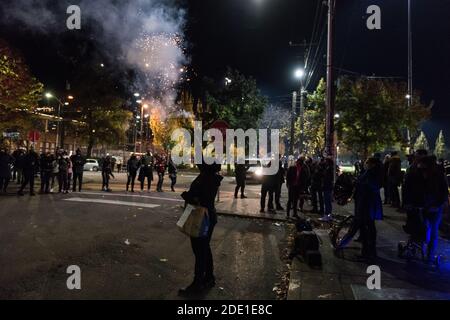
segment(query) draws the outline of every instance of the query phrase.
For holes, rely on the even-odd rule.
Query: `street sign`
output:
[[[33,130],[29,132],[28,136],[28,140],[32,142],[36,142],[39,141],[40,137],[40,132],[36,131],[37,130]]]
[[[19,138],[20,134],[19,132],[3,132],[3,137],[6,138],[16,139]]]

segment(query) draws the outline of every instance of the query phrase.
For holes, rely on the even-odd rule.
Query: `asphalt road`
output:
[[[122,192],[104,193],[91,189],[81,193],[40,195],[19,197],[12,195],[0,196],[0,298],[7,299],[177,299],[177,290],[192,281],[194,261],[188,238],[178,231],[175,224],[181,213],[180,193],[139,193],[133,195]],[[275,299],[273,288],[283,267],[279,254],[286,246],[286,226],[267,221],[227,217],[220,217],[212,241],[218,285],[203,298],[210,299]],[[66,284],[69,275],[65,271],[70,264],[81,267],[81,290],[68,290]],[[181,179],[181,189],[193,179],[194,174]],[[93,173],[93,180],[85,186],[89,189],[95,186],[98,175]],[[224,190],[233,189],[230,178],[224,184]],[[250,193],[257,193],[259,187],[255,185]],[[119,190],[120,183],[112,188]],[[9,191],[14,190],[14,183]]]

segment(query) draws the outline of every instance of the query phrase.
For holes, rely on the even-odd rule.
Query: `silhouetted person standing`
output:
[[[249,165],[245,164],[241,164],[237,163],[235,166],[235,173],[236,185],[234,194],[234,198],[238,198],[238,194],[240,189],[240,195],[242,199],[247,198],[244,193],[245,191],[246,177],[246,173],[249,169]]]
[[[18,192],[18,195],[22,196],[24,195],[23,191],[28,184],[30,188],[30,195],[33,196],[35,195],[34,188],[34,181],[35,175],[38,169],[39,163],[39,157],[32,146],[29,151],[25,155],[23,159],[23,170],[24,180]]]
[[[0,151],[0,193],[5,193],[7,192],[7,188],[11,177],[11,165],[12,165],[14,161],[13,157],[9,154],[6,148],[2,148]]]
[[[171,180],[171,191],[175,192],[175,191],[174,187],[177,181],[177,170],[176,166],[171,157],[169,159],[168,165],[168,169],[169,177]]]
[[[154,162],[153,155],[149,152],[151,151],[147,151],[146,155],[142,156],[140,160],[139,180],[141,184],[141,191],[142,193],[144,189],[145,179],[147,179],[147,191],[150,191],[151,187],[151,184],[153,180],[153,168]]]
[[[400,200],[399,187],[402,181],[401,160],[397,152],[392,152],[391,157],[389,161],[388,174],[388,186],[390,194],[390,200],[393,207],[400,208]]]
[[[281,195],[282,187],[285,182],[285,169],[281,160],[281,156],[280,155],[279,167],[278,171],[276,175],[275,197],[275,199],[276,210],[284,210],[284,209],[281,204]]]
[[[112,173],[112,169],[113,167],[112,163],[111,156],[107,155],[103,160],[102,165],[102,191],[105,191],[110,192],[111,190],[109,187],[109,180]]]
[[[134,192],[135,179],[136,179],[137,172],[139,168],[139,161],[134,153],[133,153],[130,158],[127,162],[127,180],[126,191],[129,191],[130,183],[131,185],[131,192]]]
[[[84,166],[86,162],[86,159],[82,156],[81,151],[80,149],[77,149],[75,154],[71,157],[73,176],[73,182],[72,191],[75,192],[77,187],[77,181],[78,183],[78,191],[81,192],[82,188],[83,178]]]
[[[204,237],[195,238],[191,237],[191,244],[195,259],[195,269],[193,282],[186,288],[179,291],[179,295],[188,296],[200,293],[215,286],[215,279],[214,272],[213,257],[210,246],[211,239],[217,220],[217,216],[215,206],[215,199],[223,177],[218,174],[221,167],[220,165],[209,165],[203,164],[199,165],[200,173],[198,177],[193,181],[188,191],[182,194],[183,199],[189,204],[202,206],[208,210],[209,222],[208,234]]]

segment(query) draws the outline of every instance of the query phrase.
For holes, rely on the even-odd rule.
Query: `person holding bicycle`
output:
[[[360,231],[362,246],[361,256],[365,259],[372,260],[376,258],[376,230],[375,221],[383,219],[383,211],[382,202],[380,194],[380,190],[383,180],[383,176],[382,167],[378,158],[372,157],[365,162],[365,172],[361,174],[356,183],[354,196],[355,216],[352,224],[347,234],[341,239],[336,247],[337,251],[342,250],[352,239],[357,232]]]

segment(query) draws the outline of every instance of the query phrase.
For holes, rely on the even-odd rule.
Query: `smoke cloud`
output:
[[[122,61],[124,65],[137,71],[137,81],[134,89],[139,90],[143,94],[153,97],[158,96],[161,103],[167,107],[174,102],[175,94],[174,87],[180,79],[183,71],[182,67],[187,61],[184,51],[184,43],[183,30],[185,22],[185,11],[176,6],[174,0],[134,0],[128,1],[106,0],[85,0],[68,2],[64,0],[15,0],[8,3],[3,0],[0,6],[2,24],[19,25],[27,28],[34,32],[58,35],[64,32],[83,32],[83,27],[89,24],[89,32],[93,32],[92,37],[104,55],[110,58],[110,61]],[[68,31],[66,27],[67,11],[68,5],[78,5],[81,10],[81,30]]]

